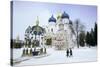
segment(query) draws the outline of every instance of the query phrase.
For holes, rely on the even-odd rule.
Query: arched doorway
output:
[[[52,45],[52,38],[48,38],[47,40],[46,38],[46,45]]]

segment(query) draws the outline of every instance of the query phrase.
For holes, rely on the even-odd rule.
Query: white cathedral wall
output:
[[[53,33],[55,33],[56,29],[55,31],[55,24],[57,23],[53,22],[49,22],[48,27],[49,31],[52,32],[51,29],[53,29]]]
[[[69,23],[69,19],[65,18],[63,18],[62,21],[64,23]]]
[[[62,19],[58,19],[56,23],[56,32],[60,29],[59,26],[59,24],[63,24],[62,21]]]
[[[56,34],[59,29],[58,24],[56,23],[55,28],[55,32]]]

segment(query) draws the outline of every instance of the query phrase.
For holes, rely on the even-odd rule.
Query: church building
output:
[[[54,46],[56,47],[54,48],[61,50],[61,49],[72,48],[76,45],[74,45],[75,41],[75,35],[72,31],[73,27],[72,21],[71,21],[69,16],[66,12],[62,12],[64,13],[58,15],[56,19],[53,15],[49,18],[48,23],[48,25],[46,29],[45,39],[46,41],[45,42],[51,41],[51,45]]]

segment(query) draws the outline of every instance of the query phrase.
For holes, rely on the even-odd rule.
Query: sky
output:
[[[74,22],[76,19],[80,19],[80,21],[84,26],[85,24],[85,29],[86,31],[90,31],[92,27],[93,28],[94,27],[94,23],[97,22],[97,6],[93,5],[82,5],[68,4],[52,3],[35,2],[34,2],[30,1],[13,1],[13,36],[14,40],[18,35],[22,41],[23,40],[24,40],[25,29],[29,26],[34,26],[36,23],[37,15],[39,18],[39,25],[42,26],[48,25],[48,19],[53,15],[56,19],[58,12],[63,13],[65,11],[69,16],[71,21],[72,20],[74,24]]]

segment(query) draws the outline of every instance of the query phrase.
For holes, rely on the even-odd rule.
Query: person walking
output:
[[[44,52],[46,55],[46,47],[44,47]]]
[[[70,57],[74,55],[73,54],[71,47],[70,50]]]
[[[69,57],[69,49],[67,49],[66,54],[67,57]]]

